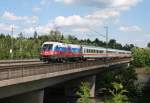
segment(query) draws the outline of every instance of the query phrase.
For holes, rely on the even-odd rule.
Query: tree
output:
[[[124,94],[128,92],[126,89],[124,89],[123,85],[120,83],[114,82],[113,84],[112,82],[113,88],[113,90],[109,89],[110,92],[112,96],[113,97],[109,100],[107,100],[103,103],[129,103],[128,97]]]
[[[139,48],[133,48],[132,51],[133,61],[132,62],[134,66],[139,67],[143,67],[147,64],[144,63],[146,63],[145,60],[145,55],[144,51],[146,50]]]
[[[18,35],[19,40],[20,39],[24,39],[23,33],[21,31]]]
[[[127,44],[122,48],[125,50],[130,50],[128,51],[132,50],[132,48],[136,47],[132,44]]]
[[[69,35],[68,34],[67,40],[68,38],[68,42],[74,44],[78,44],[79,43],[77,38],[75,36]]]
[[[148,42],[147,47],[150,48],[150,43],[149,44]]]
[[[111,48],[115,48],[116,44],[116,40],[112,39],[111,39],[108,44],[109,47]]]
[[[79,100],[78,98],[77,103],[91,103],[90,100],[89,96],[90,98],[90,86],[88,82],[82,82],[80,87],[79,88],[79,89],[76,94],[79,96]]]
[[[34,33],[34,39],[37,39],[38,35],[36,31]]]

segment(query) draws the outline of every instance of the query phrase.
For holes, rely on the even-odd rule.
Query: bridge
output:
[[[94,93],[95,88],[95,84],[96,74],[101,72],[101,71],[109,69],[111,67],[124,64],[129,64],[132,59],[131,58],[119,59],[119,58],[115,60],[99,61],[101,60],[91,60],[83,62],[82,61],[78,62],[57,63],[52,63],[48,64],[46,63],[42,63],[38,61],[27,62],[23,61],[19,63],[16,61],[14,62],[12,61],[5,64],[5,62],[0,62],[0,99],[1,99],[14,96],[16,97],[11,100],[6,102],[11,103],[43,103],[44,93],[44,89],[50,87],[52,87],[58,84],[72,80],[77,80],[72,82],[75,82],[71,85],[66,86],[66,94],[71,95],[71,89],[70,89],[72,85],[79,85],[78,81],[79,83],[83,80],[85,80],[89,82],[91,87],[91,92],[90,90],[91,97],[94,97],[95,91]]]

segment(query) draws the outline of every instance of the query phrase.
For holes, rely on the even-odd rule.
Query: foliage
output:
[[[79,89],[76,94],[80,97],[79,98],[77,101],[79,103],[91,103],[90,100],[89,96],[90,98],[90,86],[88,82],[82,82],[80,87],[79,88]]]
[[[136,48],[132,49],[132,51],[133,60],[132,64],[137,67],[141,67],[150,66],[150,48],[144,48],[146,49],[140,48]]]
[[[122,84],[120,83],[114,82],[113,84],[112,82],[113,88],[113,90],[109,89],[111,90],[109,90],[112,95],[112,98],[110,100],[106,100],[105,103],[129,103],[128,97],[124,94],[128,92],[126,89],[124,89]]]
[[[127,95],[132,98],[138,95],[137,86],[139,85],[135,85],[135,81],[137,80],[137,74],[135,72],[135,68],[132,66],[128,67],[124,65],[120,66],[122,67],[114,67],[116,68],[112,70],[114,71],[108,71],[104,73],[101,73],[100,76],[97,76],[97,85],[96,89],[97,91],[101,91],[103,87],[104,88],[107,88],[105,89],[112,88],[113,88],[111,84],[113,82],[117,82],[121,83],[124,87],[124,89],[128,90],[128,91]],[[107,91],[102,91],[103,95],[107,96],[108,94],[109,96],[109,92]]]

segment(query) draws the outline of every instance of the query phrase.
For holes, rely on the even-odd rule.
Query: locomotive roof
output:
[[[80,45],[72,44],[63,43],[57,42],[44,42],[44,44],[51,44],[64,46],[65,46],[78,47],[80,47]]]

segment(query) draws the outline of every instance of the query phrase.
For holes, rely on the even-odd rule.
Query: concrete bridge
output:
[[[105,61],[106,62],[96,61],[92,61],[69,63],[62,64],[56,63],[58,64],[52,64],[44,66],[37,66],[25,68],[25,67],[10,68],[0,69],[0,99],[15,96],[14,98],[7,100],[7,103],[43,103],[44,93],[44,89],[47,90],[44,88],[52,87],[58,84],[72,80],[76,80],[72,82],[72,83],[65,86],[66,95],[72,95],[71,90],[72,86],[79,85],[79,82],[83,81],[87,81],[90,83],[91,89],[91,97],[94,97],[95,91],[95,84],[96,74],[101,72],[102,71],[108,69],[109,71],[109,67],[117,66],[120,65],[125,64],[129,65],[131,59],[126,59],[122,59]],[[6,102],[1,102],[4,103]]]

